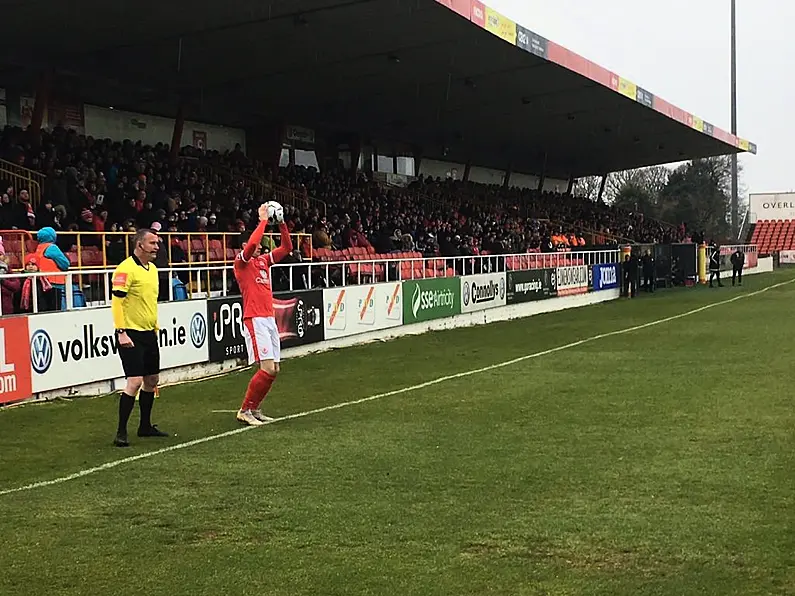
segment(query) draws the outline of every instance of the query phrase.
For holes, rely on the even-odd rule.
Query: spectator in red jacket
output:
[[[5,315],[13,314],[15,311],[14,306],[15,298],[21,287],[21,283],[20,278],[7,278],[6,276],[9,272],[9,266],[4,253],[0,257],[0,306],[1,310],[0,314]]]

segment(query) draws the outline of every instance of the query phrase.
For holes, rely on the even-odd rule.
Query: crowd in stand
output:
[[[238,232],[255,226],[257,205],[265,198],[235,173],[256,176],[326,203],[326,210],[286,206],[287,222],[292,232],[307,234],[315,250],[365,247],[371,252],[417,251],[429,256],[457,256],[557,250],[560,246],[575,249],[592,244],[616,243],[617,238],[646,242],[668,242],[682,239],[685,231],[582,198],[527,189],[497,187],[453,180],[420,178],[405,188],[380,186],[362,171],[355,175],[342,168],[322,172],[297,165],[274,170],[249,160],[239,148],[223,154],[184,149],[178,161],[171,160],[168,146],[94,139],[61,128],[42,133],[41,142],[35,146],[21,129],[6,128],[0,137],[0,158],[46,174],[40,205],[34,206],[26,189],[16,193],[10,183],[4,184],[0,208],[0,229],[37,230],[49,226],[60,234],[57,244],[67,253],[75,242],[70,232],[85,232],[81,239],[82,247],[100,246],[102,239],[96,232],[132,231],[141,227],[151,227],[167,233]],[[126,251],[122,236],[109,236],[105,240],[109,266],[123,259]],[[169,252],[172,262],[183,261],[185,255],[176,249]],[[304,258],[310,255],[308,241],[299,245]]]

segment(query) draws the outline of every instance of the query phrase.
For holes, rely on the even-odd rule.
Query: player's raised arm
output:
[[[278,263],[286,257],[292,252],[293,248],[292,242],[288,227],[284,221],[279,223],[280,235],[280,245],[273,250],[271,254],[273,263]]]
[[[257,227],[246,242],[242,254],[242,259],[247,262],[254,256],[258,246],[260,245],[268,222],[266,205],[261,205],[258,211],[260,221]]]

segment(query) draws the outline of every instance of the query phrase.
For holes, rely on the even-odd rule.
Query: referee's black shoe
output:
[[[169,434],[165,432],[159,430],[156,425],[152,425],[148,427],[139,427],[137,433],[139,437],[169,437]]]
[[[117,447],[129,447],[129,444],[126,432],[118,432],[112,444]]]

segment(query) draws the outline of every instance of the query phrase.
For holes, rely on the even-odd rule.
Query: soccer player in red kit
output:
[[[259,362],[259,367],[249,384],[237,418],[241,422],[254,426],[259,426],[274,420],[261,413],[260,405],[270,390],[280,369],[280,338],[274,316],[273,297],[271,279],[271,266],[292,253],[292,243],[288,229],[281,216],[279,222],[281,245],[269,253],[261,254],[261,241],[268,222],[267,205],[261,205],[258,212],[260,223],[252,233],[244,233],[243,251],[234,260],[234,273],[242,293],[243,305],[243,332],[248,352],[249,364]]]

